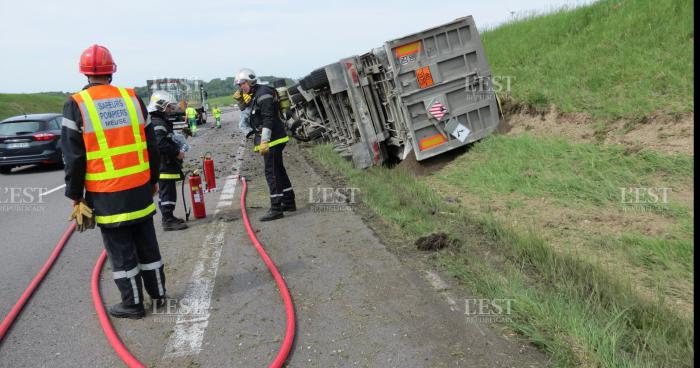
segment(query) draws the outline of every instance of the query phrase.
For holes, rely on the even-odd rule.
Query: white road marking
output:
[[[66,184],[64,184],[57,187],[47,191],[41,194],[41,196],[44,196],[52,193],[65,187],[66,187]]]
[[[438,291],[443,291],[449,289],[449,287],[447,283],[437,274],[431,271],[425,271],[426,278],[427,278],[430,283],[433,287],[435,289]]]
[[[166,346],[162,360],[199,354],[208,324],[210,315],[211,298],[215,283],[216,276],[224,242],[224,235],[226,228],[225,222],[218,221],[214,230],[208,234],[203,243],[187,289],[184,296],[179,302],[187,303],[186,313],[179,314],[175,325]],[[237,160],[233,167],[234,175],[227,175],[223,190],[228,193],[234,194],[239,175],[241,162]],[[215,211],[215,216],[219,211],[219,209],[231,205],[233,201],[226,201],[220,198]],[[238,152],[242,155],[244,141],[242,142]]]
[[[448,304],[451,311],[454,312],[459,312],[460,310],[458,304],[449,292],[450,287],[437,273],[430,271],[425,270],[425,277],[432,287],[444,297]]]
[[[164,359],[198,354],[201,350],[201,346],[208,323],[210,312],[211,297],[213,290],[220,257],[224,242],[224,222],[218,222],[214,234],[210,234],[206,237],[195,266],[188,288],[179,304],[187,304],[188,308],[186,313],[179,314],[173,331],[165,348]]]

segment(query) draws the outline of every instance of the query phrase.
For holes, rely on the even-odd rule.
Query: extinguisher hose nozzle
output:
[[[190,211],[187,206],[186,202],[185,191],[185,183],[187,178],[191,173],[191,171],[188,171],[183,174],[183,178],[181,186],[181,189],[182,201],[185,213],[185,221],[189,221]]]

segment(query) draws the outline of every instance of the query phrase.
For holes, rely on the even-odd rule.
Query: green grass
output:
[[[685,155],[668,156],[650,151],[641,151],[635,154],[629,154],[621,147],[576,143],[556,138],[536,138],[525,135],[510,137],[498,135],[490,137],[475,145],[468,153],[468,159],[455,161],[435,176],[459,188],[464,188],[477,195],[489,197],[516,194],[531,198],[545,197],[558,201],[564,205],[596,205],[609,204],[620,205],[622,200],[622,188],[626,188],[625,201],[631,200],[630,188],[645,187],[672,187],[680,180],[691,180],[693,172],[693,158]],[[680,211],[679,216],[687,215],[688,211]]]
[[[376,167],[363,171],[354,169],[328,146],[313,147],[311,154],[320,164],[345,176],[350,185],[360,188],[361,198],[374,212],[405,235],[407,245],[416,237],[443,230],[455,239],[462,239],[461,246],[453,246],[436,254],[436,261],[472,291],[487,298],[508,298],[515,299],[510,326],[547,352],[552,357],[554,366],[570,367],[587,366],[616,367],[690,367],[693,350],[693,324],[670,310],[663,303],[642,299],[636,294],[625,276],[573,255],[557,252],[539,236],[537,231],[527,232],[517,231],[486,213],[472,213],[452,203],[448,203],[423,181],[402,170]],[[692,247],[685,243],[669,254],[667,245],[657,239],[627,235],[618,239],[621,244],[653,262],[686,274],[692,267]],[[686,171],[680,163],[680,168],[671,170],[672,175],[682,175]],[[643,157],[640,163],[634,163],[632,170],[647,167]],[[484,166],[490,166],[488,161],[478,161]],[[651,160],[662,160],[663,156]]]
[[[555,104],[560,112],[589,112],[593,117],[607,120],[622,117],[638,118],[657,111],[673,114],[693,112],[694,81],[693,46],[694,39],[693,16],[693,0],[605,0],[571,11],[562,11],[510,23],[482,33],[485,51],[494,76],[513,76],[511,94],[516,102],[544,109],[551,104]]]
[[[63,109],[63,105],[67,98],[65,95],[54,93],[37,93],[35,94],[0,94],[0,119],[4,119],[9,117],[23,114],[42,113],[62,113]]]
[[[232,95],[229,95],[225,96],[221,96],[209,99],[208,98],[208,103],[210,107],[210,108],[217,105],[221,107],[221,106],[225,106],[232,105],[235,101]]]

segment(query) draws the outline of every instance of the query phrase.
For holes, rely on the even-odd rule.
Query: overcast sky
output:
[[[518,14],[532,11],[545,12],[567,5],[574,6],[592,2],[588,0],[466,0],[399,1],[362,0],[344,1],[312,1],[252,0],[246,1],[202,0],[198,1],[122,0],[114,2],[71,1],[0,0],[0,14],[4,15],[0,27],[0,93],[23,93],[49,91],[75,91],[81,88],[86,79],[77,72],[80,53],[94,42],[110,48],[118,67],[113,84],[126,87],[143,86],[146,80],[156,77],[194,77],[207,80],[232,76],[241,67],[252,67],[259,75],[272,75],[296,78],[303,76],[313,69],[347,56],[366,52],[388,40],[441,24],[466,15],[473,15],[479,30],[510,20],[512,11]]]

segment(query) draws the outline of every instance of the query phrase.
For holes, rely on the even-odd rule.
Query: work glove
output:
[[[88,229],[93,229],[95,226],[95,221],[92,209],[86,204],[84,198],[74,202],[72,212],[69,218],[69,222],[70,221],[76,220],[76,228],[78,232],[82,232]]]
[[[269,143],[266,141],[262,141],[259,146],[259,151],[261,155],[264,155],[268,153],[269,151]]]

